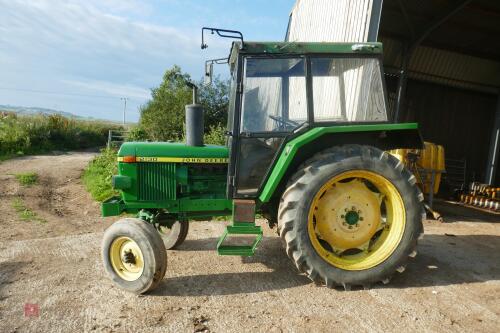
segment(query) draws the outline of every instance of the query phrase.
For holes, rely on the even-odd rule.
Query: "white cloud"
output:
[[[96,93],[114,96],[124,96],[140,99],[148,98],[150,88],[159,85],[165,70],[176,63],[196,78],[201,77],[204,59],[228,54],[228,41],[211,40],[208,51],[200,51],[200,30],[178,29],[172,26],[149,23],[147,17],[153,8],[146,2],[135,0],[90,0],[84,1],[70,0],[66,1],[48,0],[0,0],[0,87],[24,88],[86,94]],[[41,97],[0,92],[0,102],[21,105],[33,105],[40,102]],[[75,101],[72,105],[70,101],[59,107],[71,112],[87,112],[87,107]],[[103,103],[102,110],[107,109]]]
[[[87,3],[90,3],[94,6],[108,12],[122,13],[127,14],[134,14],[138,15],[143,16],[149,15],[153,10],[151,5],[145,1],[135,0],[100,0],[96,1],[87,1]]]
[[[131,20],[126,17],[108,13],[100,10],[90,2],[39,0],[41,1],[9,1],[2,4],[2,11],[0,25],[0,29],[10,32],[2,37],[3,40],[12,45],[24,47],[27,41],[33,42],[37,45],[71,49],[75,48],[82,49],[86,47],[93,48],[89,51],[98,51],[98,47],[126,51],[140,50],[148,54],[157,54],[168,49],[168,44],[175,46],[178,51],[188,51],[198,44],[197,36],[169,27],[158,26]],[[19,38],[11,38],[15,36]]]

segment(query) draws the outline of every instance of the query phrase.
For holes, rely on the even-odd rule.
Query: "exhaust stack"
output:
[[[185,82],[193,91],[193,103],[185,106],[186,130],[186,144],[189,146],[204,146],[204,142],[203,138],[204,134],[204,111],[202,106],[198,102],[198,87],[194,84],[190,82]]]

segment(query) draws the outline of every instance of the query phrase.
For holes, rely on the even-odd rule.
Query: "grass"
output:
[[[46,223],[47,221],[40,217],[33,211],[27,207],[25,206],[24,201],[20,198],[15,198],[12,203],[12,207],[15,209],[19,216],[19,218],[25,221],[32,221],[40,223]]]
[[[17,155],[13,154],[9,153],[10,154],[0,154],[0,162],[10,159],[16,156]]]
[[[85,170],[83,176],[83,181],[87,190],[94,199],[101,202],[118,193],[118,192],[112,189],[111,179],[112,175],[117,174],[117,152],[112,149],[103,149],[100,154],[91,161]]]
[[[28,116],[17,115],[11,112],[2,112],[0,109],[0,161],[19,155],[33,154],[47,152],[53,150],[65,150],[90,148],[104,146],[107,141],[107,137],[109,129],[118,129],[122,127],[115,124],[99,121],[92,121],[71,119],[58,115],[52,115],[48,116],[44,115]]]
[[[38,181],[38,174],[34,172],[27,172],[29,173],[25,173],[15,174],[16,179],[18,180],[21,185],[26,186],[30,186],[36,184]]]

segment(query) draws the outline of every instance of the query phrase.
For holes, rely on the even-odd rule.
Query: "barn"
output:
[[[500,43],[495,42],[500,34],[500,2],[492,0],[441,0],[429,1],[407,0],[298,0],[291,12],[286,37],[287,41],[381,41],[384,46],[384,64],[390,120],[408,122],[418,122],[425,140],[444,146],[446,157],[446,178],[449,184],[460,188],[475,181],[500,187],[500,172],[498,172],[500,136]]]

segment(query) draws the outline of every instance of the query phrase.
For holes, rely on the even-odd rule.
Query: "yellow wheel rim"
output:
[[[308,231],[310,239],[316,252],[326,261],[333,266],[346,270],[363,270],[371,268],[385,261],[394,251],[400,243],[405,229],[406,217],[404,204],[400,194],[393,184],[384,177],[371,171],[359,170],[353,170],[337,175],[324,184],[316,194],[309,209],[308,220]]]
[[[135,281],[142,275],[144,268],[144,258],[141,249],[135,241],[128,237],[122,236],[114,240],[111,245],[109,254],[112,267],[119,277],[127,281]]]

